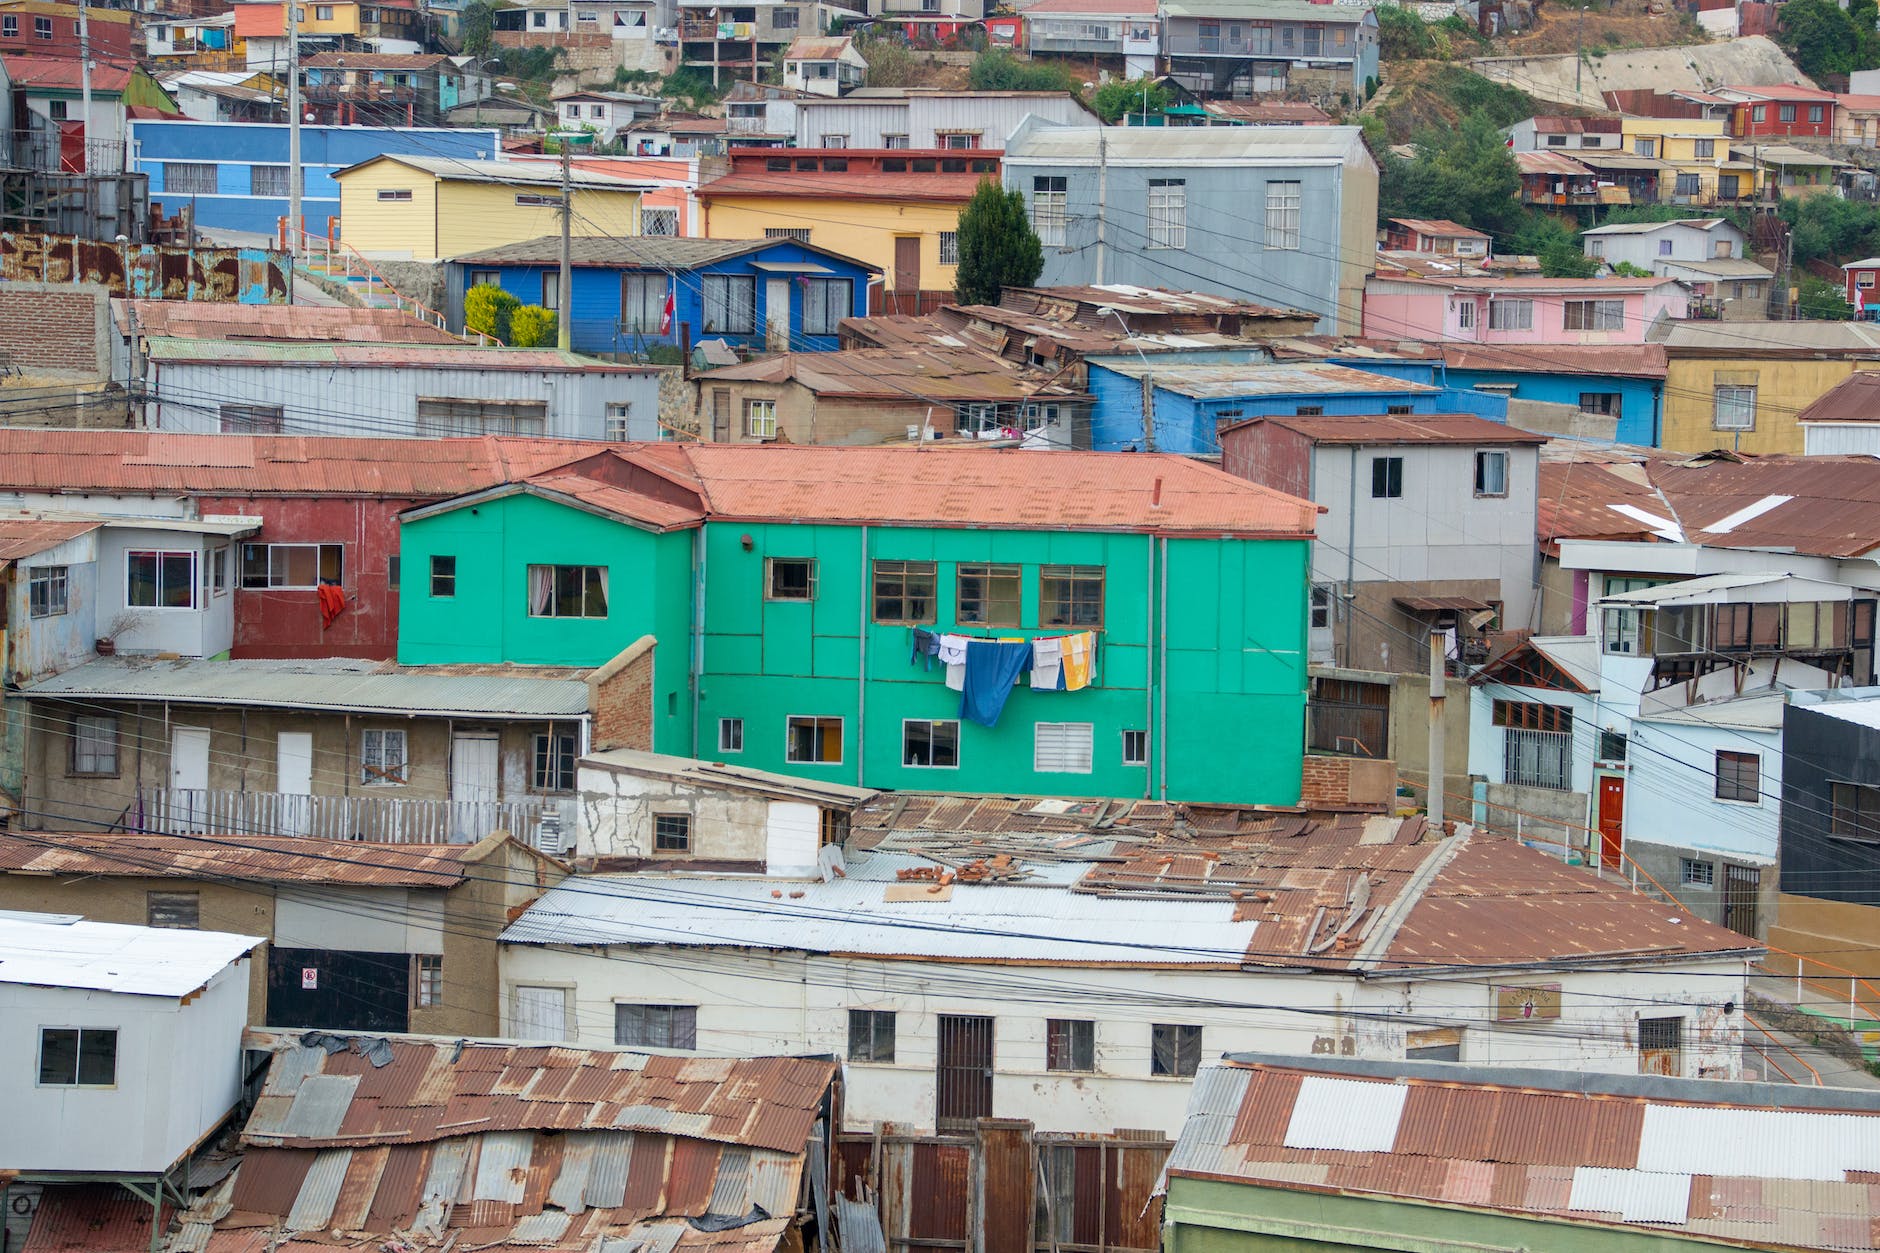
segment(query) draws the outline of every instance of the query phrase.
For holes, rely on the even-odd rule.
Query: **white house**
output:
[[[597,143],[610,146],[637,121],[656,116],[660,110],[660,100],[632,93],[611,91],[580,91],[553,97],[558,124],[562,129],[574,131],[586,130],[594,132]]]
[[[1803,433],[1805,456],[1852,455],[1862,457],[1880,456],[1880,375],[1865,369],[1858,369],[1795,416]]]
[[[796,142],[797,147],[879,149],[963,149],[1004,150],[1009,137],[1028,116],[1056,125],[1095,129],[1102,123],[1077,96],[1061,91],[976,91],[912,88],[860,88],[836,99],[806,99],[798,103]]]
[[[868,63],[849,36],[803,36],[793,40],[785,50],[783,86],[819,96],[837,97],[864,84]]]
[[[234,1111],[242,1091],[241,1041],[248,1001],[247,957],[263,939],[215,932],[94,923],[66,914],[0,914],[0,1065],[7,1116],[0,1124],[0,1172],[17,1171],[29,1183],[35,1175],[164,1176]]]
[[[1710,305],[1725,319],[1759,319],[1767,315],[1765,305],[1774,272],[1748,259],[1747,235],[1727,219],[1707,218],[1604,226],[1583,232],[1582,243],[1585,256],[1598,259],[1608,268],[1627,263],[1659,276],[1677,279],[1691,287],[1693,294]]]
[[[1741,998],[1746,958],[1761,951],[1745,937],[1670,914],[1662,904],[1508,841],[1459,830],[1445,839],[1416,817],[1269,814],[1146,802],[1037,800],[884,793],[856,812],[846,848],[823,847],[819,875],[594,873],[550,891],[502,936],[505,1036],[714,1054],[834,1053],[847,1059],[845,1125],[855,1130],[888,1120],[917,1131],[968,1129],[978,1117],[1025,1118],[1050,1131],[1177,1130],[1188,1087],[1203,1060],[1242,1049],[1384,1058],[1427,1057],[1628,1072],[1641,1066],[1632,1028],[1641,1004],[1683,1017],[1683,1074],[1738,1074],[1738,1017],[1705,1008]],[[1508,924],[1500,897],[1522,894],[1521,925]],[[1545,1003],[1538,1021],[1520,1006]]]

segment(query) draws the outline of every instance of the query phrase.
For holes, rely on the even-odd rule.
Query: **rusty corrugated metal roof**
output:
[[[1319,444],[1388,445],[1412,444],[1531,445],[1538,447],[1548,442],[1549,437],[1475,415],[1452,413],[1438,414],[1271,415],[1247,419],[1222,428],[1220,434],[1224,450],[1231,432],[1266,423],[1294,431]]]
[[[111,302],[118,327],[143,335],[209,339],[335,340],[359,343],[462,344],[461,338],[401,310],[386,308],[300,305],[284,306],[221,304],[200,301],[118,300]]]
[[[462,881],[472,866],[494,851],[489,840],[474,845],[342,843],[324,839],[262,835],[243,836],[239,841],[207,842],[197,837],[84,832],[23,834],[0,832],[0,873],[49,876],[62,875],[236,879],[257,882],[341,883],[384,886],[451,887]]]
[[[103,522],[95,519],[56,519],[26,515],[0,518],[0,562],[20,560],[98,528]]]
[[[18,1253],[145,1253],[151,1242],[152,1204],[113,1184],[46,1185],[40,1193],[30,1228]],[[166,1229],[173,1209],[167,1203],[163,1205],[158,1230]]]

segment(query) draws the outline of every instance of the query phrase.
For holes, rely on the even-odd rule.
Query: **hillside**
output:
[[[1573,54],[1481,57],[1468,62],[1470,68],[1487,77],[1520,89],[1539,99],[1597,109],[1603,106],[1603,91],[1633,89],[1706,89],[1724,84],[1759,85],[1809,82],[1779,46],[1765,36],[1748,36],[1725,42],[1601,52],[1594,35],[1608,19],[1603,15],[1587,14],[1587,55],[1576,93],[1576,66]],[[1571,47],[1572,23],[1556,17],[1548,24],[1555,28],[1552,38],[1564,37]]]

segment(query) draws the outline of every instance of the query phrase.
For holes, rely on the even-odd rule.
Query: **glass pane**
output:
[[[194,604],[194,566],[193,555],[186,553],[166,553],[161,556],[162,567],[161,578],[162,603],[164,607],[189,608]]]
[[[77,1082],[78,1066],[78,1031],[70,1029],[46,1029],[41,1031],[41,1047],[39,1084],[69,1085]]]
[[[127,557],[127,600],[130,606],[154,606],[158,603],[157,590],[157,554],[132,552]]]
[[[309,545],[284,545],[275,547],[274,573],[276,586],[311,587],[316,585],[318,570],[318,549]]]

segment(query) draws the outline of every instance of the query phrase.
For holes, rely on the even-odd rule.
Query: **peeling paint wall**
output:
[[[86,283],[105,286],[112,296],[251,304],[284,304],[289,302],[289,260],[285,253],[255,248],[212,248],[111,242],[71,236],[0,231],[0,280],[69,284]]]
[[[584,766],[578,771],[579,811],[577,855],[583,857],[654,857],[654,816],[662,814],[689,815],[692,849],[678,856],[713,860],[762,861],[766,855],[770,802],[765,796],[715,789],[703,789],[670,780]]]

